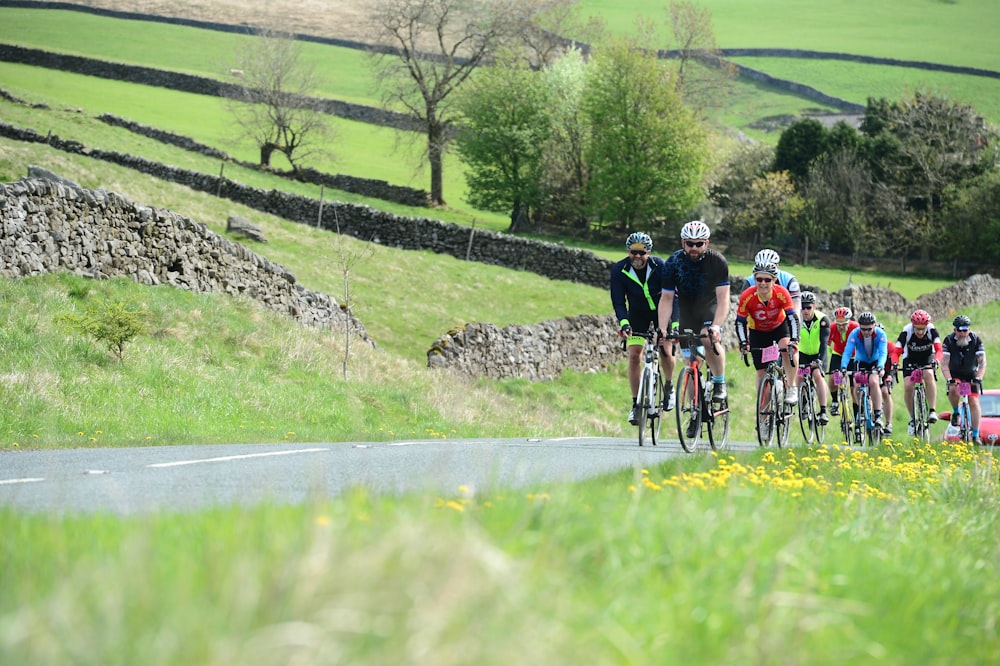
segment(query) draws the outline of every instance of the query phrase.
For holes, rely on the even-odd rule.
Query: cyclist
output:
[[[736,330],[742,354],[751,351],[759,383],[766,365],[761,359],[762,349],[777,344],[779,348],[787,351],[782,360],[787,379],[794,374],[793,354],[799,338],[799,321],[795,314],[795,307],[790,294],[786,288],[778,284],[778,269],[775,263],[755,264],[753,272],[755,287],[746,289],[739,298],[736,314]],[[794,404],[798,402],[797,388],[789,383],[785,399],[785,403]]]
[[[793,274],[780,269],[780,256],[778,252],[769,248],[761,249],[756,255],[754,262],[755,266],[774,263],[779,269],[777,282],[791,294],[794,303],[796,316],[801,319],[801,290],[799,282]],[[793,374],[788,377],[789,386],[794,387],[798,385],[798,374]],[[755,286],[752,275],[745,280],[744,289]],[[797,360],[797,356],[792,359]]]
[[[730,302],[730,286],[728,262],[722,254],[709,247],[710,231],[707,225],[698,219],[685,224],[681,230],[682,249],[675,252],[665,262],[662,281],[662,294],[658,311],[659,326],[660,330],[667,330],[675,301],[679,304],[678,318],[679,328],[683,330],[689,329],[710,335],[712,344],[721,342],[722,328],[729,314]],[[706,357],[713,376],[713,400],[722,401],[727,398],[725,379],[725,354],[707,353]],[[669,341],[665,339],[661,343],[666,347]]]
[[[915,370],[922,370],[923,380],[928,408],[927,422],[933,425],[938,419],[936,408],[937,388],[933,368],[924,368],[930,365],[938,366],[942,357],[942,345],[940,336],[928,313],[919,308],[911,314],[910,321],[901,331],[896,343],[897,348],[901,350],[901,354],[904,388],[904,400],[909,416],[908,435],[914,435],[916,430],[913,401],[915,384],[909,375]]]
[[[661,281],[664,262],[662,258],[652,255],[653,241],[646,232],[634,232],[626,239],[626,248],[629,254],[612,267],[610,279],[610,298],[620,327],[619,336],[625,340],[628,350],[628,374],[632,397],[632,407],[629,413],[629,421],[633,426],[638,424],[636,403],[643,362],[643,346],[646,340],[639,335],[633,335],[633,331],[645,333],[651,324],[657,324],[657,307],[662,291]],[[665,388],[665,406],[668,411],[672,408],[671,380],[674,364],[673,357],[666,348],[660,347],[661,364],[664,369]]]
[[[853,318],[853,312],[849,307],[843,306],[834,310],[834,324],[831,328],[828,343],[832,350],[828,371],[827,384],[832,396],[830,407],[830,415],[835,416],[839,415],[838,395],[833,376],[834,372],[840,370],[843,353],[849,334],[859,326]]]
[[[827,366],[828,346],[830,331],[830,322],[828,316],[817,309],[815,293],[809,291],[801,291],[801,325],[799,349],[799,362],[802,367],[811,366],[820,408],[817,418],[823,426],[829,423],[827,408],[829,393],[826,383],[823,379],[823,372]]]
[[[982,339],[970,329],[972,320],[966,315],[957,315],[953,321],[954,331],[943,340],[942,373],[948,384],[948,397],[953,409],[951,419],[951,425],[958,426],[958,415],[956,409],[960,400],[957,383],[961,381],[972,382],[972,393],[969,397],[969,404],[972,421],[972,438],[975,443],[980,444],[979,431],[981,412],[979,401],[979,394],[981,390],[981,381],[986,371],[986,354]]]
[[[881,388],[881,381],[888,355],[887,337],[884,330],[876,326],[876,319],[873,313],[866,311],[858,315],[858,326],[848,337],[841,360],[841,372],[848,370],[849,365],[853,364],[855,372],[868,372],[869,393],[872,403],[874,424],[878,429],[884,426],[882,411],[883,396]],[[857,415],[858,403],[857,386],[853,392],[854,408]]]

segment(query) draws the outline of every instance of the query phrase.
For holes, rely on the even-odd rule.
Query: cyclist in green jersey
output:
[[[811,366],[820,408],[817,418],[821,424],[826,425],[829,421],[827,410],[829,395],[827,383],[823,379],[823,371],[828,361],[828,343],[830,331],[830,319],[817,308],[815,293],[803,290],[800,295],[801,301],[801,321],[799,348],[799,362],[803,368]]]

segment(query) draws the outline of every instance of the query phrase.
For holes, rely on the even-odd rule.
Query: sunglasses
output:
[[[859,330],[860,330],[862,334],[867,334],[873,332],[874,329],[869,327],[860,327]]]
[[[690,248],[697,247],[699,248],[705,245],[705,241],[685,241],[685,246]]]
[[[970,329],[967,327],[959,327],[955,329],[955,330],[959,332],[968,332]]]
[[[803,310],[809,310],[813,309],[814,306],[812,305],[802,305],[801,308]]]
[[[644,256],[648,253],[647,252],[642,250],[630,250],[630,254],[634,256]]]
[[[769,277],[759,277],[755,278],[756,282],[761,283],[769,283],[773,282],[773,278]]]

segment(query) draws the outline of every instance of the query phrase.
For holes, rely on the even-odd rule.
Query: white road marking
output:
[[[152,464],[146,466],[150,468],[162,468],[204,463],[229,461],[263,457],[295,454],[313,452],[327,451],[329,449],[321,448],[312,448],[307,449],[271,452],[229,456],[204,459],[198,459]]]
[[[0,485],[9,485],[21,483],[41,482],[45,480],[44,478],[22,478],[20,479],[16,479],[0,480]]]

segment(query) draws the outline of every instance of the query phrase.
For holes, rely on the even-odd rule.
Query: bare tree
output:
[[[722,59],[715,39],[711,11],[688,0],[671,1],[666,11],[673,39],[672,47],[677,63],[677,87],[684,96],[689,106],[718,108],[723,105],[731,83],[737,74],[735,66]]]
[[[426,154],[430,169],[430,193],[434,204],[445,204],[442,184],[443,158],[456,116],[450,97],[468,78],[476,67],[488,61],[495,49],[518,34],[526,20],[524,9],[532,4],[523,0],[373,0],[370,17],[373,42],[389,45],[389,49],[373,50],[377,80],[386,108],[408,112],[423,128],[427,138]]]
[[[308,96],[315,90],[315,72],[301,60],[301,44],[289,34],[267,29],[256,29],[256,39],[247,41],[237,52],[230,73],[240,85],[240,96],[231,100],[230,109],[244,137],[249,137],[259,148],[261,166],[270,166],[272,155],[276,152],[283,154],[294,171],[298,171],[302,162],[308,158],[326,150],[325,145],[331,133],[328,121],[315,100]]]

